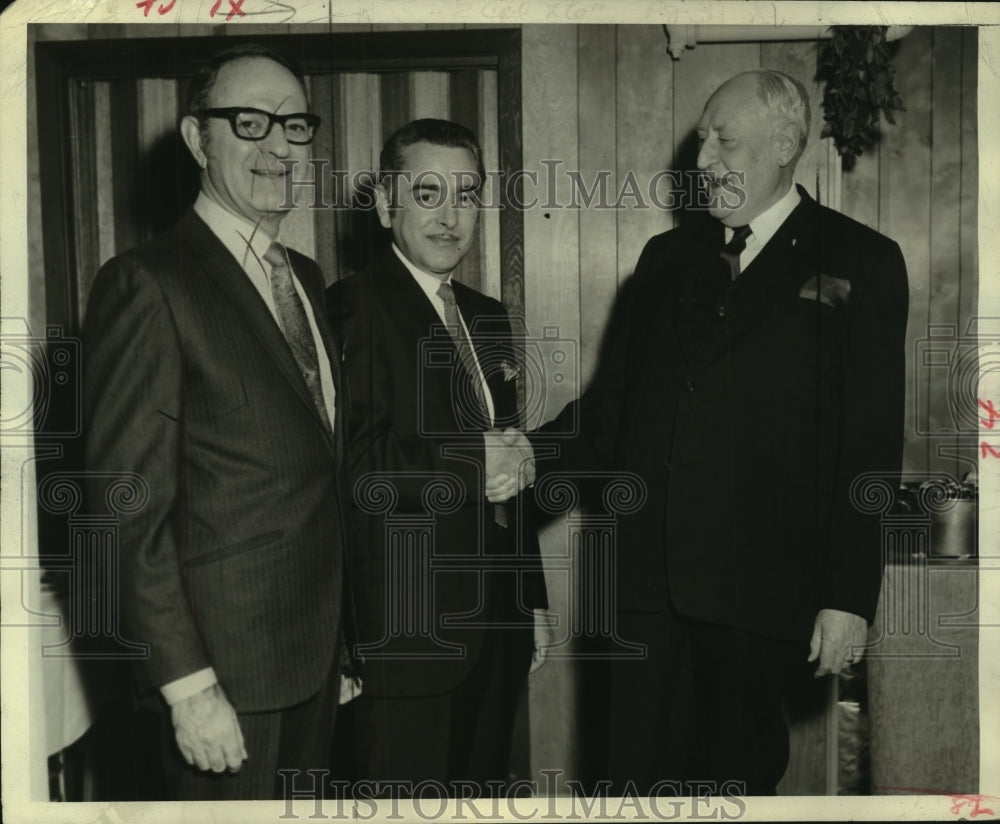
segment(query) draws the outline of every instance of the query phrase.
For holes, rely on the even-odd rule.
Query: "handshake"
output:
[[[506,501],[534,482],[535,476],[534,453],[528,440],[522,432],[514,428],[508,428],[502,432],[498,430],[491,430],[483,434],[485,442],[485,469],[486,479],[485,494],[488,501],[492,503],[500,503]]]

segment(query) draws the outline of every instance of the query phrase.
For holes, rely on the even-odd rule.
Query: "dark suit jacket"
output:
[[[904,393],[904,342],[908,297],[904,262],[896,243],[832,210],[819,206],[801,188],[802,202],[732,286],[720,275],[721,224],[711,219],[652,237],[643,251],[607,343],[604,360],[592,385],[578,403],[582,437],[563,441],[565,468],[610,467],[637,473],[648,487],[646,506],[619,521],[617,582],[619,610],[656,612],[670,603],[683,615],[780,638],[808,640],[818,609],[835,608],[873,619],[881,581],[882,557],[879,516],[862,514],[852,501],[852,483],[866,472],[898,473],[901,457]],[[540,443],[564,428],[575,410],[569,408],[534,437]]]
[[[343,358],[344,393],[348,400],[348,469],[353,491],[356,557],[351,560],[357,586],[355,597],[365,664],[365,692],[370,695],[430,695],[448,691],[470,672],[491,623],[499,621],[531,625],[531,609],[546,605],[536,535],[525,512],[532,502],[524,494],[506,505],[511,531],[499,529],[484,496],[482,433],[490,427],[479,410],[468,374],[458,362],[455,346],[430,301],[391,248],[368,270],[332,285],[327,294],[331,325]],[[456,282],[454,292],[493,398],[496,427],[517,426],[515,357],[508,318],[500,303]],[[412,561],[405,569],[388,562],[388,534],[425,535],[423,548],[401,550]],[[427,593],[414,626],[401,612],[400,589]],[[492,565],[506,568],[484,573]]]
[[[139,473],[149,485],[149,503],[120,522],[121,599],[126,638],[151,645],[139,675],[145,686],[157,687],[210,665],[237,711],[275,710],[302,701],[319,689],[334,660],[340,628],[344,557],[337,475],[343,428],[342,414],[335,415],[335,442],[330,441],[284,337],[246,274],[216,236],[193,211],[188,211],[174,229],[106,263],[96,277],[84,323],[87,464],[90,471]],[[322,311],[323,279],[314,262],[290,250],[292,265],[309,296],[328,349],[336,383],[339,363]]]

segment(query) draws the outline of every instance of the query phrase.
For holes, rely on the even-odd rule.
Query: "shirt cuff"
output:
[[[209,667],[190,674],[161,686],[160,690],[168,705],[172,706],[192,696],[217,683],[217,678],[213,668]]]

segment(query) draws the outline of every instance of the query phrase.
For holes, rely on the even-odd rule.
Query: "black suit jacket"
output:
[[[477,406],[470,378],[458,361],[455,346],[430,301],[391,248],[366,271],[332,285],[327,294],[331,325],[343,358],[344,394],[348,400],[348,472],[352,486],[356,556],[352,560],[367,695],[428,695],[448,691],[470,672],[488,631],[499,622],[530,625],[532,608],[546,606],[536,533],[527,512],[532,500],[523,494],[505,505],[511,530],[499,529],[484,494],[482,433],[490,427]],[[496,427],[517,426],[515,358],[508,317],[500,303],[454,281],[455,298],[468,328],[493,400]],[[419,608],[399,596],[403,591],[423,593]],[[404,534],[414,543],[404,547],[396,542]]]
[[[722,225],[712,219],[655,236],[647,243],[625,295],[595,380],[578,403],[582,437],[562,441],[564,468],[611,467],[639,474],[649,492],[644,508],[619,520],[617,582],[619,610],[659,611],[671,603],[682,615],[780,638],[808,640],[818,609],[835,608],[873,619],[881,581],[882,553],[879,518],[857,508],[852,484],[865,473],[896,473],[900,467],[904,400],[904,342],[908,297],[904,262],[896,243],[832,210],[818,206],[801,188],[802,202],[731,287],[721,273]],[[569,408],[534,437],[541,444],[565,428],[575,411]]]
[[[188,211],[174,229],[104,264],[93,286],[84,324],[87,466],[92,472],[137,473],[148,483],[148,503],[120,521],[121,595],[125,637],[149,645],[151,651],[139,670],[142,685],[154,688],[211,665],[237,712],[274,710],[301,702],[319,689],[334,660],[341,620],[344,559],[344,536],[337,478],[342,451],[343,414],[336,414],[334,440],[327,435],[287,343],[262,299],[229,251],[193,211]],[[339,361],[324,318],[322,277],[315,262],[290,250],[291,265],[307,292],[330,356],[335,384],[339,382]],[[92,507],[100,508],[103,489],[94,481]]]

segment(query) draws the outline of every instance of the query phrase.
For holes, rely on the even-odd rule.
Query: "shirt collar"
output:
[[[797,188],[793,182],[788,192],[770,207],[751,221],[749,225],[753,236],[762,248],[767,243],[802,200]],[[731,237],[731,231],[727,233],[727,238]]]
[[[261,262],[265,253],[274,240],[260,227],[255,227],[253,223],[231,212],[201,191],[198,196],[194,205],[194,210],[226,247],[244,270],[254,258]],[[248,241],[252,250],[252,254],[247,254],[247,245]]]
[[[446,283],[450,283],[452,278],[450,272],[447,278],[443,280],[436,276],[423,271],[410,261],[402,252],[393,241],[392,246],[393,251],[411,274],[421,288],[427,295],[429,299],[441,300],[437,293],[442,282]]]

